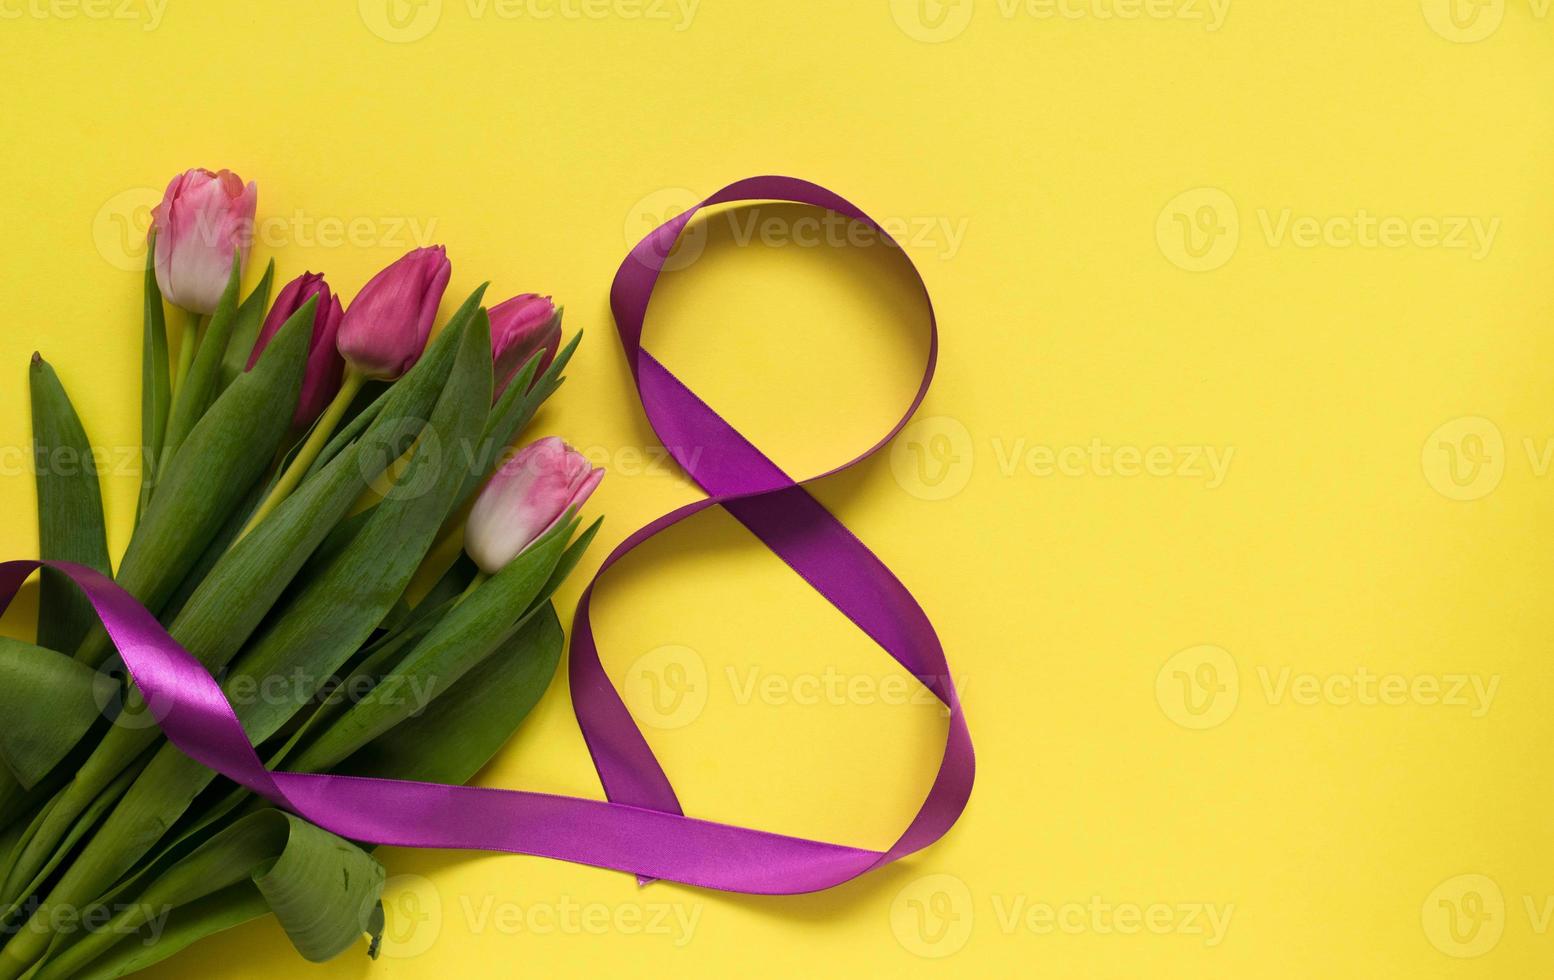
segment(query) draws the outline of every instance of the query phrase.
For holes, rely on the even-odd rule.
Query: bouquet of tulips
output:
[[[153,217],[145,277],[141,487],[133,537],[112,571],[96,469],[51,462],[95,457],[56,373],[35,354],[30,371],[42,557],[93,565],[140,601],[218,679],[260,756],[273,768],[465,783],[489,760],[539,698],[557,667],[564,637],[550,598],[589,544],[598,522],[581,531],[578,511],[604,474],[555,437],[512,451],[508,448],[557,385],[578,338],[562,348],[561,312],[547,298],[527,293],[485,309],[478,288],[430,338],[451,269],[442,247],[418,248],[378,273],[346,307],[318,274],[303,273],[270,298],[274,261],[246,297],[241,291],[257,191],[229,172],[189,171],[173,179]],[[184,755],[160,734],[156,706],[139,695],[83,595],[59,573],[42,571],[36,644],[0,638],[0,903],[4,918],[0,980],[121,977],[243,920],[273,912],[302,956],[322,961],[382,932],[384,870],[364,849],[271,806]],[[163,301],[187,320],[171,357]]]

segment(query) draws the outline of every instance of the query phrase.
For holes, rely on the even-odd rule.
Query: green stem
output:
[[[192,365],[204,323],[200,314],[185,310],[188,318],[180,343],[177,362],[170,388],[170,393],[175,393],[182,387]]]
[[[461,602],[474,592],[486,581],[490,578],[489,574],[483,571],[477,570],[475,575],[467,587],[459,596],[455,603]]]
[[[255,511],[234,542],[241,541],[292,492],[328,442],[352,402],[366,380],[366,376],[347,365],[339,392],[316,423],[306,441],[264,500]]]

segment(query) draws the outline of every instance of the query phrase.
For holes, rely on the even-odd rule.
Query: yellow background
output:
[[[1554,19],[1545,0],[1391,2],[1224,0],[791,1],[526,0],[358,3],[0,0],[3,109],[0,374],[0,556],[36,554],[24,364],[36,347],[58,368],[96,443],[131,447],[138,439],[139,317],[136,239],[167,176],[187,166],[227,166],[260,183],[258,262],[274,256],[282,279],[320,269],[347,295],[408,246],[445,241],[456,270],[448,307],[484,278],[495,296],[550,291],[588,337],[533,433],[561,433],[613,469],[596,500],[608,523],[583,572],[628,531],[696,494],[653,450],[614,337],[605,295],[629,240],[723,182],[766,171],[811,177],[901,225],[941,315],[942,367],[917,425],[900,445],[817,491],[920,597],[944,637],[979,751],[978,783],[964,820],[943,843],[884,872],[816,897],[755,898],[709,893],[540,859],[391,851],[390,954],[373,966],[355,952],[307,975],[400,978],[565,973],[923,975],[946,968],[1085,977],[1531,976],[1554,960],[1551,810],[1554,361]],[[883,847],[905,825],[937,762],[943,723],[934,707],[903,698],[884,657],[723,514],[667,534],[613,573],[597,605],[601,648],[693,815]],[[787,467],[809,473],[848,457],[883,431],[917,382],[925,320],[886,250],[813,243],[794,209],[767,208],[768,232],[717,216],[654,304],[647,345]],[[597,787],[560,680],[482,783],[596,795]],[[304,968],[268,920],[207,942],[154,971],[157,977],[246,977]],[[121,466],[104,481],[114,554],[128,538],[135,474]],[[1153,474],[1118,475],[1107,460],[1155,450]],[[1350,690],[1362,673],[1398,695],[1378,704]],[[568,616],[584,574],[562,592]]]

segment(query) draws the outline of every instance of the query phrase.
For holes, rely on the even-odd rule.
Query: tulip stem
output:
[[[471,594],[477,590],[482,584],[490,578],[489,574],[483,571],[478,570],[467,587],[460,595],[457,601],[461,602]]]
[[[312,429],[307,439],[233,543],[242,540],[292,492],[328,442],[367,378],[353,367],[347,365],[339,391]]]
[[[170,385],[170,394],[174,394],[180,390],[190,370],[203,326],[201,314],[186,310],[188,319],[180,341],[177,364]]]

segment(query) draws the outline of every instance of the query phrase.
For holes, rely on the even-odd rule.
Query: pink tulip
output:
[[[393,379],[403,375],[421,356],[452,270],[441,245],[413,250],[378,273],[351,302],[340,325],[337,347],[348,363],[367,377]]]
[[[494,399],[502,394],[523,365],[536,353],[540,353],[539,363],[533,377],[538,379],[554,358],[560,345],[561,325],[559,312],[549,297],[530,293],[516,296],[492,307],[489,312],[494,363]]]
[[[485,574],[496,574],[557,522],[569,508],[582,506],[601,481],[605,470],[592,467],[588,460],[557,437],[546,437],[523,448],[492,477],[472,508],[466,524],[465,550]]]
[[[154,263],[157,280],[163,295],[174,305],[196,314],[213,313],[230,276],[234,254],[245,264],[250,250],[257,199],[257,183],[244,184],[236,174],[224,169],[216,173],[197,167],[175,176],[167,187],[161,202],[153,209],[153,229],[156,234]]]
[[[299,430],[311,425],[331,402],[341,387],[344,362],[336,347],[337,336],[343,315],[340,299],[332,294],[322,274],[305,272],[282,288],[268,314],[251,353],[247,367],[251,369],[271,340],[289,318],[311,298],[317,297],[308,356],[299,402],[292,425]]]

